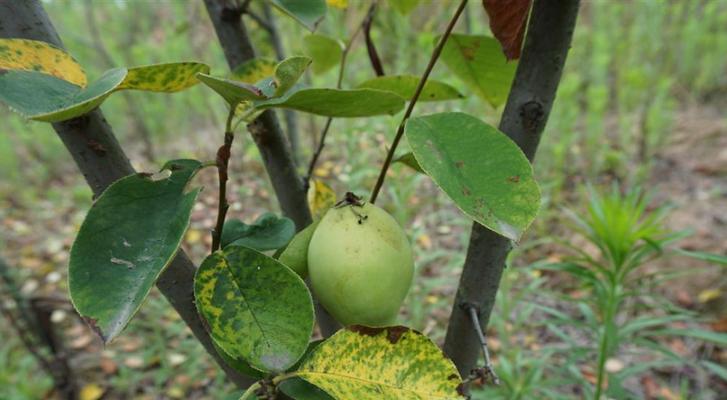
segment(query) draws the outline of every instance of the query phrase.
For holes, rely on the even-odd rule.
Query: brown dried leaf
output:
[[[483,5],[489,17],[491,30],[496,39],[502,44],[503,52],[508,60],[519,59],[525,31],[527,18],[531,3],[531,0],[483,0]]]

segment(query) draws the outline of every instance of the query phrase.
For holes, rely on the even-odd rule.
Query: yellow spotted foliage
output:
[[[0,39],[0,69],[34,71],[44,73],[64,80],[84,88],[87,83],[86,75],[81,67],[72,56],[61,49],[45,42],[22,39]]]
[[[295,374],[301,378],[324,390],[335,399],[342,400],[354,399],[365,400],[397,399],[402,400],[425,400],[460,399],[464,397],[457,392],[461,379],[454,365],[430,339],[418,332],[402,326],[382,328],[373,328],[353,326],[339,332],[318,346],[301,365]]]

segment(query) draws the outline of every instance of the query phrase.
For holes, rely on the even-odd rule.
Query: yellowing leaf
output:
[[[277,62],[267,59],[252,59],[240,65],[233,70],[230,77],[233,79],[253,84],[265,78],[272,76],[274,73]]]
[[[101,398],[104,393],[104,389],[97,384],[91,383],[92,384],[87,384],[83,386],[79,394],[79,400],[97,400]]]
[[[722,294],[722,292],[718,289],[713,289],[706,289],[701,291],[698,295],[698,301],[701,303],[706,303],[719,298]]]
[[[209,66],[201,63],[191,62],[181,62],[177,63],[168,63],[151,65],[129,68],[126,78],[115,90],[132,89],[159,92],[174,92],[182,90],[195,85],[199,82],[196,77],[196,73],[209,73]]]
[[[81,67],[72,56],[63,50],[45,42],[22,39],[0,39],[0,69],[34,71],[48,74],[72,83],[78,86],[85,87],[87,83],[86,75]]]
[[[338,9],[344,9],[348,7],[348,0],[326,0],[327,5]]]
[[[295,375],[319,387],[338,400],[358,399],[356,400],[407,399],[427,400],[432,399],[459,399],[464,398],[457,392],[461,379],[454,365],[430,339],[418,332],[402,326],[382,328],[373,328],[354,326],[340,331],[318,346],[301,365]]]
[[[327,185],[323,181],[315,179],[311,179],[307,195],[309,206],[314,219],[318,219],[322,217],[325,212],[336,203],[336,196],[334,191]]]

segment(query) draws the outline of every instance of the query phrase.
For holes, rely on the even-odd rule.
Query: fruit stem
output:
[[[227,211],[230,208],[226,198],[226,186],[228,178],[228,167],[234,135],[232,126],[232,122],[235,112],[235,107],[231,106],[228,114],[224,136],[224,142],[217,152],[216,163],[218,170],[219,189],[218,202],[218,213],[215,227],[212,232],[212,245],[211,252],[214,252],[220,248],[222,231]]]
[[[341,89],[343,80],[347,57],[355,40],[368,20],[372,19],[378,4],[378,0],[374,0],[369,8],[366,16],[358,26],[344,46],[342,51],[338,77],[336,88]],[[325,141],[331,125],[333,118],[329,117],[326,122],[320,136],[320,138],[309,164],[306,176],[304,178],[304,183],[307,191],[310,179],[314,173],[315,167],[325,145]]]
[[[462,0],[460,4],[436,46],[431,56],[428,64],[419,82],[414,94],[398,127],[393,143],[389,150],[371,195],[370,202],[375,203],[386,176],[389,167],[392,161],[394,153],[404,133],[405,124],[412,113],[414,107],[421,94],[427,80],[441,53],[445,44],[462,12],[467,4],[467,0]]]

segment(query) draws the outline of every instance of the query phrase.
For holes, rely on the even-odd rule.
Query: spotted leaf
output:
[[[176,92],[190,87],[199,83],[196,73],[209,73],[209,66],[200,63],[192,62],[181,62],[177,63],[171,63],[159,64],[129,68],[127,76],[121,84],[116,88],[117,90],[128,89],[161,92]]]
[[[456,112],[449,112],[413,118],[408,121],[405,130],[408,141],[415,157],[423,171],[448,195],[463,212],[484,226],[512,240],[517,240],[534,219],[539,209],[540,191],[534,178],[531,164],[516,144],[504,134],[493,127],[470,115]]]
[[[314,318],[311,295],[301,278],[281,263],[255,250],[241,246],[229,246],[206,257],[195,276],[195,296],[198,310],[208,323],[211,335],[220,348],[231,357],[245,359],[252,367],[265,372],[282,372],[294,364],[305,352],[313,328]]]
[[[0,70],[19,70],[41,72],[69,82],[80,87],[85,87],[87,82],[86,75],[82,68],[72,56],[63,50],[46,42],[22,39],[0,39]]]
[[[167,163],[159,174],[134,174],[116,181],[105,190],[92,206],[81,226],[70,253],[69,270],[69,288],[71,299],[77,311],[107,343],[119,334],[139,308],[159,276],[173,258],[187,229],[192,207],[200,189],[186,189],[189,183],[201,166],[200,162],[192,160],[175,160]]]
[[[248,61],[241,64],[233,70],[230,76],[232,79],[247,83],[253,84],[263,79],[274,75],[277,63],[275,61],[268,59],[257,58]]]
[[[458,392],[458,387],[462,382],[455,366],[430,339],[418,332],[402,326],[375,328],[353,326],[338,332],[315,348],[309,357],[304,360],[294,375],[301,378],[322,389],[337,400],[358,399],[363,400],[396,399],[428,400],[457,399],[463,398]]]

